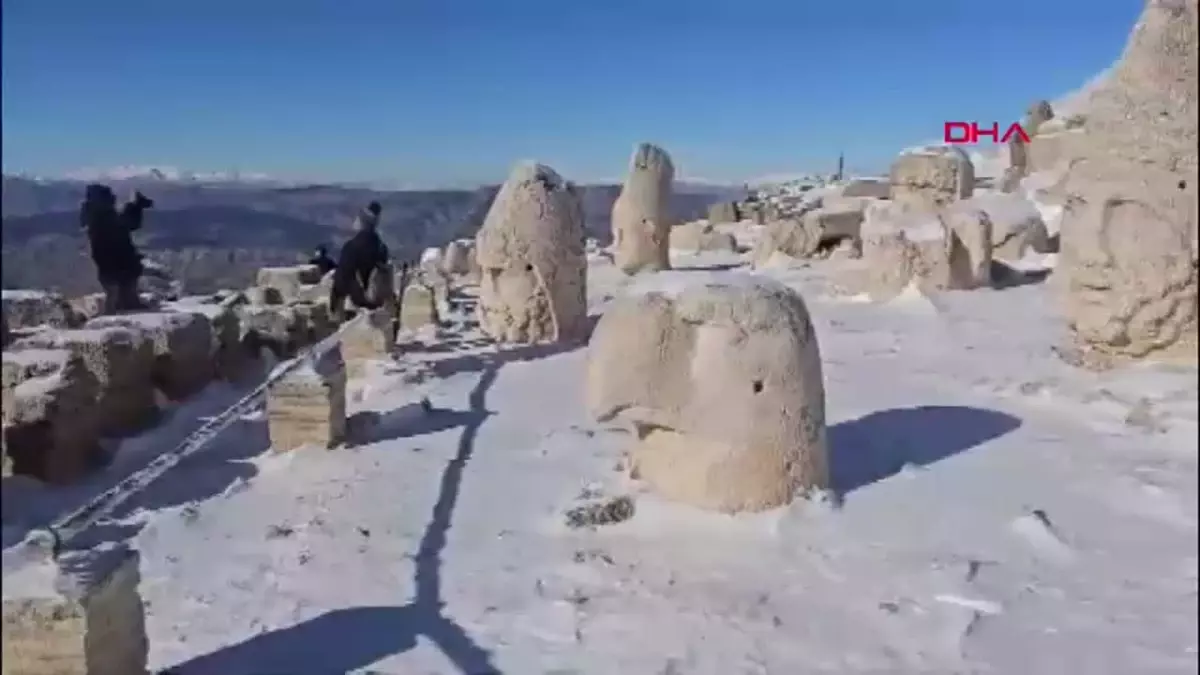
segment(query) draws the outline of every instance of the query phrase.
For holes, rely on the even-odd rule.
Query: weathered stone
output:
[[[240,305],[236,309],[239,320],[242,344],[258,348],[265,347],[271,350],[277,358],[290,358],[306,345],[311,344],[313,333],[305,317],[305,312],[291,306]],[[252,356],[258,356],[256,350]]]
[[[849,180],[840,190],[841,197],[856,197],[880,199],[886,199],[890,197],[891,186],[889,180],[862,178]]]
[[[79,318],[84,322],[103,314],[105,307],[105,294],[101,292],[99,293],[92,293],[73,299],[70,303]]]
[[[365,361],[389,359],[396,340],[395,326],[391,313],[385,309],[363,311],[341,328],[341,353],[346,362],[350,377],[358,377],[363,373]]]
[[[476,238],[477,257],[483,271],[478,300],[480,327],[488,335],[501,342],[515,343],[562,342],[585,338],[588,329],[586,291],[586,264],[582,207],[576,189],[547,167],[533,164],[517,166],[500,190]]]
[[[675,170],[672,160],[666,151],[652,144],[642,143],[637,146],[630,161],[629,173],[613,206],[612,218],[613,252],[616,266],[627,274],[666,269],[670,268],[669,255],[669,240],[672,223],[670,204]]]
[[[434,289],[423,284],[414,283],[409,285],[405,290],[401,304],[399,326],[401,330],[418,330],[427,326],[435,326],[439,324],[439,314],[437,306],[437,301]]]
[[[40,574],[54,581],[40,579],[33,589],[5,584],[3,606],[3,675],[146,675],[149,645],[145,627],[145,611],[139,591],[139,554],[127,547],[109,545],[100,549],[64,554],[57,562],[57,571],[50,569]]]
[[[708,221],[713,224],[738,223],[741,219],[736,202],[719,202],[709,206],[708,211]]]
[[[99,317],[89,322],[86,327],[97,329],[121,327],[141,330],[150,340],[154,354],[153,384],[171,400],[181,400],[198,392],[210,383],[215,373],[213,346],[216,342],[211,323],[202,313],[188,311],[165,311],[128,314]]]
[[[75,482],[86,474],[100,454],[99,442],[99,421],[95,402],[99,394],[99,384],[80,356],[65,350],[29,350],[4,354],[5,385],[3,391],[4,442],[6,453],[12,460],[14,473],[33,477],[49,483],[64,484]]]
[[[274,289],[276,293],[265,292],[273,300],[278,299],[278,302],[267,302],[262,304],[285,304],[301,300],[301,290],[304,285],[319,284],[322,278],[321,269],[314,265],[300,265],[288,267],[271,267],[261,268],[258,272],[255,286],[264,289]]]
[[[44,326],[56,328],[67,328],[73,326],[74,311],[69,302],[61,294],[38,290],[17,290],[5,289],[0,292],[0,301],[7,325],[10,330]]]
[[[121,435],[144,428],[158,417],[153,382],[155,359],[153,345],[142,330],[120,327],[110,327],[43,331],[17,341],[12,350],[32,349],[67,350],[79,356],[99,385],[96,407],[102,433],[106,435]]]
[[[1122,54],[1107,78],[1090,94],[1082,139],[1071,148],[1069,169],[1060,187],[1067,203],[1061,225],[1061,250],[1055,276],[1060,277],[1071,352],[1086,367],[1106,367],[1131,359],[1196,362],[1197,356],[1197,277],[1200,266],[1200,247],[1197,243],[1197,201],[1200,88],[1197,50],[1200,39],[1200,4],[1195,0],[1148,0]]]
[[[465,276],[471,272],[471,260],[474,256],[474,242],[469,240],[456,240],[447,244],[441,261],[441,270],[451,276]]]
[[[598,421],[618,420],[631,426],[638,441],[631,452],[633,473],[668,498],[723,512],[766,510],[789,503],[800,489],[828,486],[824,389],[817,339],[804,302],[794,291],[768,278],[742,274],[700,274],[689,272],[665,272],[645,278],[614,302],[599,321],[588,349],[586,406]]]
[[[868,210],[862,229],[862,256],[865,263],[864,291],[876,299],[885,300],[896,296],[912,283],[924,290],[970,289],[989,284],[991,279],[991,226],[986,214],[978,209],[963,207],[938,212],[910,205],[883,202]]]
[[[306,446],[333,448],[345,441],[346,429],[346,400],[345,395],[347,375],[341,343],[331,338],[316,346],[294,370],[268,386],[266,411],[272,448],[277,452],[285,452]]]
[[[929,146],[905,151],[893,162],[890,172],[890,199],[896,202],[929,208],[942,206],[952,201],[972,196],[975,185],[974,166],[966,153],[956,146]]]
[[[674,226],[670,232],[670,248],[674,250],[693,252],[735,252],[737,248],[737,241],[733,235],[715,230],[714,226],[706,221],[698,221]]]
[[[961,202],[964,208],[977,208],[987,214],[991,224],[993,257],[1009,261],[1018,261],[1030,250],[1040,253],[1050,253],[1050,237],[1046,226],[1036,205],[1022,195],[993,192],[978,192],[970,198]]]
[[[809,226],[800,218],[786,218],[769,223],[761,234],[752,252],[753,265],[757,268],[763,268],[773,265],[772,258],[778,253],[790,258],[801,259],[809,257],[816,253],[820,245],[819,233]]]

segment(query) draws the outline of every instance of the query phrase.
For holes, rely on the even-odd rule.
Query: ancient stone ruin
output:
[[[669,241],[670,249],[688,252],[735,252],[738,247],[736,239],[732,234],[716,230],[713,224],[706,221],[695,221],[674,226],[670,231]]]
[[[365,373],[365,365],[372,361],[385,360],[389,358],[396,341],[396,333],[395,316],[391,308],[384,307],[374,310],[362,311],[341,328],[341,356],[345,359],[350,377],[358,377]]]
[[[436,294],[433,288],[421,283],[415,283],[409,285],[404,292],[400,310],[399,327],[401,331],[414,331],[439,324],[439,312]]]
[[[627,274],[635,274],[642,271],[664,270],[670,268],[669,251],[672,220],[670,203],[675,170],[671,159],[665,150],[651,144],[644,143],[637,146],[630,161],[629,173],[618,197],[613,206],[612,223],[614,263]]]
[[[723,512],[764,510],[788,503],[799,488],[824,488],[828,482],[824,391],[818,342],[804,302],[795,292],[775,281],[749,274],[710,274],[680,271],[661,273],[644,279],[612,304],[598,323],[588,350],[586,403],[591,414],[600,421],[617,420],[632,428],[637,440],[630,457],[632,473],[669,499]]]
[[[523,164],[514,169],[500,190],[476,238],[477,257],[483,272],[479,293],[479,318],[482,331],[500,342],[527,343],[569,341],[585,337],[588,325],[587,314],[583,214],[576,189],[548,167],[536,164]]]
[[[266,414],[272,449],[277,452],[284,452],[307,446],[314,446],[329,449],[341,444],[346,439],[346,394],[347,372],[341,344],[335,339],[315,347],[294,370],[269,385],[267,393]]]
[[[974,167],[966,153],[956,146],[930,146],[905,150],[893,163],[890,170],[890,199],[895,202],[930,208],[937,208],[956,200],[970,197],[973,193],[976,181]]]
[[[925,291],[975,288],[991,283],[992,246],[991,223],[986,213],[976,208],[962,207],[931,211],[922,206],[882,202],[869,210],[862,227],[863,291],[878,300],[891,299],[913,284]]]
[[[62,674],[110,675],[146,675],[149,647],[145,624],[145,610],[138,588],[140,582],[139,553],[125,546],[108,545],[102,548],[64,553],[58,560],[41,562],[22,572],[20,579],[7,579],[4,585],[2,655],[4,672],[23,675]]]
[[[1067,202],[1061,226],[1061,250],[1057,275],[1063,275],[1063,305],[1073,347],[1066,352],[1086,367],[1105,367],[1132,358],[1195,361],[1197,354],[1197,277],[1198,273],[1197,218],[1197,53],[1198,9],[1196,0],[1149,0],[1120,59],[1106,81],[1091,95],[1081,141],[1075,145],[1069,169],[1060,186]]]

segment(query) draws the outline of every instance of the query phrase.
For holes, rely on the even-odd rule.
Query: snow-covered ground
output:
[[[464,316],[438,341],[418,346],[359,386],[352,409],[380,411],[368,442],[350,449],[267,454],[263,419],[250,417],[137,499],[122,531],[141,551],[152,665],[183,675],[344,673],[685,674],[932,673],[1099,674],[1188,673],[1197,669],[1197,371],[1146,366],[1100,376],[1069,368],[1052,353],[1058,330],[1049,288],[1035,283],[994,290],[906,296],[883,306],[834,292],[840,261],[770,273],[804,293],[818,328],[826,378],[833,478],[841,500],[803,501],[776,512],[731,518],[665,503],[626,478],[618,466],[627,434],[589,421],[582,403],[585,350],[496,350],[474,333]],[[626,522],[590,529],[568,529],[563,513],[586,497],[632,495],[637,510]],[[623,281],[611,264],[595,260],[588,281],[596,314]],[[677,257],[684,268],[720,268],[738,263],[735,256]]]

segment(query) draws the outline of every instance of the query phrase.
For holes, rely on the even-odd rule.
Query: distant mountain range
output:
[[[260,267],[301,262],[317,244],[340,245],[359,208],[374,199],[384,206],[381,230],[391,248],[414,255],[427,246],[441,245],[455,238],[473,236],[485,217],[499,185],[467,189],[417,190],[385,190],[348,185],[281,185],[264,176],[175,173],[164,169],[128,167],[106,173],[81,174],[69,179],[52,179],[15,175],[4,175],[2,204],[3,284],[5,288],[50,288],[74,295],[97,290],[94,273],[79,224],[78,208],[86,182],[104,181],[121,195],[139,188],[157,202],[137,240],[145,253],[174,272],[190,293],[249,285]],[[740,197],[739,188],[681,183],[675,187],[674,212],[679,220],[701,217],[712,202]],[[581,185],[587,229],[591,235],[607,243],[612,205],[619,191],[618,184]]]

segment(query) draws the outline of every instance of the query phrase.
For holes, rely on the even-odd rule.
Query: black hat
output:
[[[367,205],[367,210],[377,216],[381,213],[382,208],[381,204],[377,201],[372,201]]]

